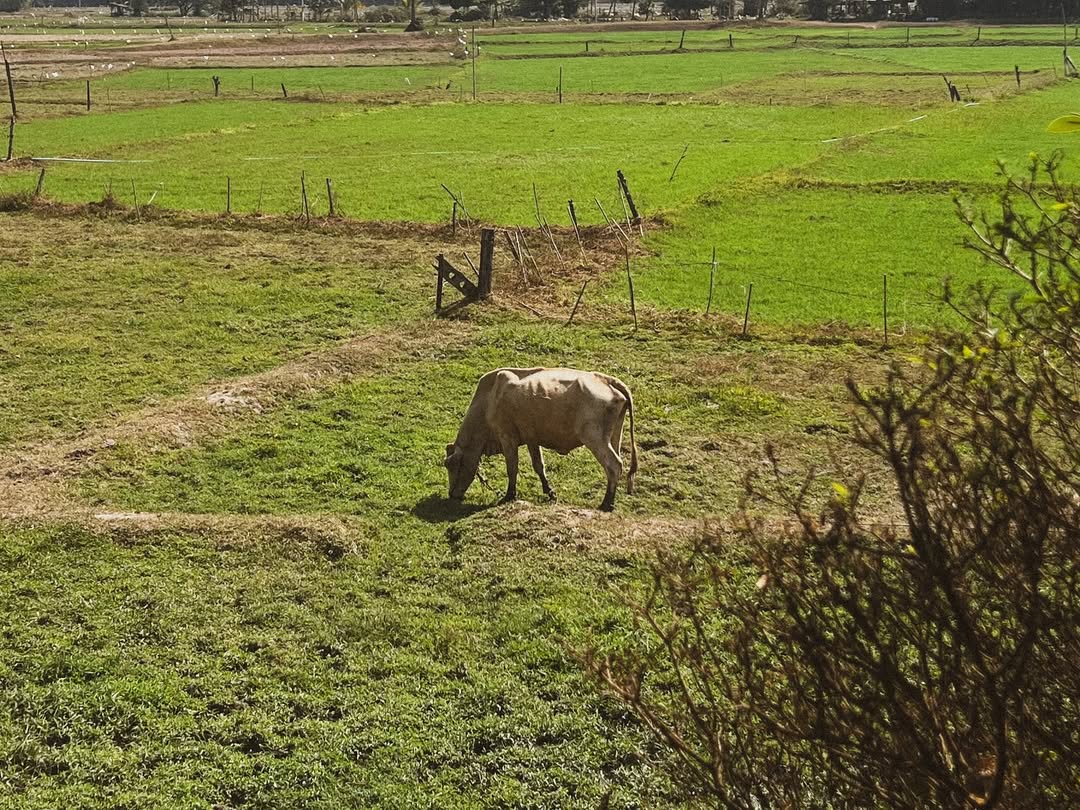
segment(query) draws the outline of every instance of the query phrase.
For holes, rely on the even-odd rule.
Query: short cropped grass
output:
[[[297,399],[204,446],[164,450],[144,447],[138,440],[121,444],[102,456],[80,483],[80,493],[101,509],[205,513],[413,514],[418,503],[445,497],[447,482],[442,463],[445,444],[453,440],[479,377],[495,367],[543,365],[601,369],[621,377],[635,392],[637,435],[642,458],[637,495],[618,498],[618,511],[642,515],[700,515],[736,507],[746,466],[732,463],[733,455],[760,455],[767,438],[805,462],[823,457],[832,434],[845,430],[843,375],[814,380],[814,369],[831,365],[838,368],[875,367],[872,353],[848,344],[829,348],[770,343],[767,348],[730,341],[718,349],[715,338],[659,329],[630,335],[621,327],[566,330],[558,325],[491,326],[466,344],[446,347],[436,357],[403,360],[390,372],[344,384],[316,396]],[[583,447],[566,457],[547,452],[550,478],[564,503],[595,508],[604,495],[604,471]],[[506,489],[502,459],[486,462],[490,487],[476,481],[468,502],[488,506]],[[520,489],[523,498],[545,501],[526,454],[521,460]]]
[[[1046,88],[988,103],[939,109],[915,120],[901,122],[895,127],[848,144],[823,156],[821,160],[799,171],[818,178],[856,182],[900,180],[954,183],[958,185],[996,183],[997,161],[1004,161],[1012,171],[1023,170],[1030,152],[1048,156],[1056,150],[1065,150],[1065,171],[1075,172],[1077,153],[1070,139],[1046,132],[1049,122],[1073,108],[1075,89],[1071,83],[1059,83]]]
[[[596,805],[609,788],[616,806],[671,806],[658,757],[625,711],[596,696],[563,649],[563,638],[622,636],[627,628],[598,594],[627,579],[637,568],[627,555],[493,545],[464,521],[454,536],[419,521],[408,526],[353,527],[344,538],[301,528],[286,538],[195,533],[103,534],[66,526],[30,529],[0,526],[0,617],[6,630],[0,658],[0,767],[8,807],[235,806],[367,807]]]
[[[848,188],[794,189],[774,186],[754,192],[717,195],[713,201],[677,213],[671,228],[652,235],[645,241],[653,255],[636,263],[635,291],[639,302],[703,312],[709,304],[710,266],[714,246],[718,255],[710,310],[742,319],[751,282],[751,322],[840,323],[867,330],[883,329],[884,276],[888,276],[888,316],[893,333],[939,325],[949,316],[940,299],[946,277],[962,289],[981,280],[1003,281],[973,253],[962,248],[965,232],[950,194]],[[625,299],[625,284],[613,280],[609,294]]]
[[[342,240],[301,233],[273,234],[259,231],[112,222],[7,214],[0,232],[0,297],[4,302],[0,325],[0,444],[68,433],[215,379],[236,377],[274,367],[297,354],[374,327],[393,323],[425,311],[429,256],[412,253],[416,246],[379,245],[366,239]],[[396,258],[374,259],[383,251]]]
[[[502,104],[344,108],[340,105],[257,102],[208,102],[147,110],[30,122],[24,128],[22,147],[40,156],[106,159],[121,163],[49,164],[46,191],[56,199],[80,201],[99,199],[107,189],[133,203],[132,181],[144,201],[153,193],[159,206],[206,211],[224,211],[227,176],[232,178],[234,211],[299,212],[301,171],[311,179],[311,204],[317,213],[326,211],[322,178],[333,177],[343,213],[359,219],[448,221],[451,202],[441,184],[462,195],[471,216],[493,223],[535,223],[533,183],[550,221],[563,223],[567,199],[574,198],[584,223],[604,221],[592,200],[599,197],[612,216],[619,215],[615,171],[624,170],[641,211],[652,213],[687,202],[722,184],[806,161],[833,148],[824,140],[879,128],[895,120],[896,110],[736,106],[564,105],[560,107]],[[0,175],[0,191],[31,187],[36,175]],[[669,177],[686,144],[691,146],[675,183]]]

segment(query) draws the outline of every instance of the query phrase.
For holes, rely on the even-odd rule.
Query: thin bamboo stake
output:
[[[636,311],[636,304],[634,286],[630,266],[628,245],[624,245],[625,264],[630,298],[631,308],[635,332],[638,327],[638,321]]]
[[[137,219],[141,222],[141,212],[138,200],[135,182],[134,179],[131,179],[131,185],[135,210],[137,215]]]
[[[717,267],[716,253],[716,249],[714,245],[712,252],[712,259],[710,265],[709,287],[707,307],[705,313],[707,316],[710,312],[711,308],[711,303],[713,299],[714,281],[715,272]]]
[[[888,278],[887,274],[883,274],[883,329],[884,345],[888,347]]]
[[[302,171],[301,176],[302,211],[306,224],[310,224],[310,211],[306,186],[306,177],[305,172]]]
[[[753,287],[752,281],[749,285],[745,309],[744,320],[742,332],[742,337],[747,337],[748,323]]]

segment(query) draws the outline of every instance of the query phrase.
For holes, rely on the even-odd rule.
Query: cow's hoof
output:
[[[558,501],[556,492],[554,490],[550,490],[545,493],[547,497],[550,502],[554,502]]]
[[[599,510],[603,512],[613,512],[614,508],[614,502],[609,502],[605,501],[599,506]]]
[[[513,503],[516,502],[517,498],[516,494],[505,494],[499,502],[500,505]]]

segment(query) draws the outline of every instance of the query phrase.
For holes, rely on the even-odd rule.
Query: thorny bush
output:
[[[770,474],[751,479],[738,539],[705,536],[687,553],[666,553],[653,564],[651,587],[627,601],[639,632],[629,650],[584,652],[580,658],[604,691],[624,701],[674,754],[689,795],[722,807],[984,807],[1034,808],[1080,806],[1080,276],[1080,192],[1061,183],[1056,163],[1035,158],[1026,177],[1007,179],[996,220],[959,210],[971,233],[967,246],[1020,282],[1008,297],[985,288],[944,296],[967,325],[942,337],[915,362],[895,362],[884,385],[869,391],[849,382],[855,413],[854,441],[885,463],[894,481],[900,518],[883,526],[862,518],[859,482],[835,483],[828,503],[814,508],[809,478],[794,487],[773,458]],[[795,519],[788,530],[771,529],[751,516],[761,499],[788,508]]]

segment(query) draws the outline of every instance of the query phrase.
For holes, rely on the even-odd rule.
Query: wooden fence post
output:
[[[11,161],[13,157],[13,145],[15,125],[15,117],[11,116],[9,123],[9,129],[7,155],[6,160]]]
[[[484,228],[481,232],[480,262],[478,276],[478,294],[481,299],[488,297],[491,293],[492,285],[493,261],[495,234],[495,230],[490,228]]]
[[[42,193],[46,170],[46,167],[43,165],[40,171],[36,187],[34,193],[34,198],[40,197]]]
[[[708,300],[705,314],[708,315],[711,309],[711,303],[713,298],[715,270],[717,266],[716,249],[714,245],[712,252],[712,259],[710,265]]]
[[[310,212],[306,187],[306,175],[303,170],[301,173],[301,183],[302,211],[306,224],[310,224]]]
[[[86,82],[86,110],[90,112],[92,107],[91,92],[91,85],[89,79]]]
[[[326,180],[326,185],[328,197],[329,212],[329,216],[333,217],[336,216],[336,211],[333,187],[331,178],[327,177]]]
[[[435,313],[438,314],[442,311],[443,288],[444,280],[442,268],[445,261],[444,255],[440,253],[437,257],[437,285],[436,292]]]
[[[7,82],[9,93],[9,97],[11,109],[11,119],[17,118],[17,109],[10,63],[2,42],[0,42],[0,54],[3,58]]]
[[[284,83],[281,83],[280,88],[281,86],[282,93],[284,98],[287,99],[288,97],[287,91],[286,87]]]
[[[227,189],[226,210],[226,214],[231,214],[231,177],[227,175]]]
[[[742,332],[742,337],[747,337],[748,323],[753,287],[752,281],[749,285],[745,309],[744,320]]]
[[[887,274],[883,274],[883,329],[884,345],[888,347],[888,279]]]

